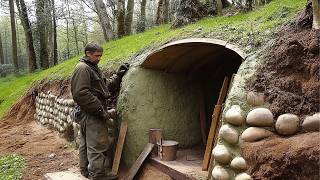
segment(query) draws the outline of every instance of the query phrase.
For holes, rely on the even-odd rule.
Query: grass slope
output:
[[[165,25],[154,28],[143,33],[125,37],[121,39],[109,42],[104,44],[104,49],[103,60],[100,65],[104,68],[115,68],[119,62],[123,62],[127,60],[136,53],[151,45],[156,46],[173,39],[179,39],[185,37],[210,37],[224,40],[232,43],[243,49],[248,53],[268,42],[280,25],[288,22],[294,18],[298,11],[304,8],[305,0],[275,0],[270,3],[249,13],[242,13],[232,16],[226,16],[207,18],[198,22],[179,29],[171,30],[169,25]],[[13,104],[36,82],[45,78],[52,79],[62,79],[71,75],[72,71],[80,56],[77,56],[54,67],[38,72],[32,74],[12,75],[5,78],[0,78],[0,118],[4,115]]]

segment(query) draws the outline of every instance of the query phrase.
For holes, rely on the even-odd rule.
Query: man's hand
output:
[[[129,66],[129,63],[125,63],[121,65],[118,70],[116,74],[119,76],[123,76],[129,68],[130,64]]]
[[[111,109],[107,111],[108,115],[112,118],[116,118],[116,114],[117,116],[116,111],[115,109]]]

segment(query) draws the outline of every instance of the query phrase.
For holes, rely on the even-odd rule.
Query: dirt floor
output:
[[[48,172],[64,171],[70,168],[76,168],[78,163],[78,154],[76,150],[72,148],[68,148],[68,142],[62,138],[60,138],[57,132],[48,129],[35,122],[33,116],[35,110],[32,98],[32,90],[12,108],[9,114],[0,121],[0,137],[1,143],[0,148],[1,156],[8,154],[20,154],[25,158],[27,163],[25,171],[23,173],[23,179],[28,180],[43,179],[43,175]],[[50,155],[55,157],[49,157]]]
[[[312,115],[316,112],[320,112],[320,70],[319,41],[320,35],[319,31],[313,30],[309,27],[312,21],[308,12],[304,12],[298,17],[297,22],[284,28],[276,42],[269,50],[265,58],[265,62],[258,71],[256,79],[248,84],[249,90],[262,92],[266,95],[266,99],[270,104],[270,108],[276,118],[280,115],[286,113],[292,113],[300,116],[301,121],[305,115]],[[297,179],[306,180],[319,179],[320,175],[319,169],[320,165],[320,132],[307,133],[299,132],[301,133],[291,137],[282,137],[276,136],[254,143],[246,143],[241,147],[242,155],[247,160],[249,167],[248,172],[255,179]]]

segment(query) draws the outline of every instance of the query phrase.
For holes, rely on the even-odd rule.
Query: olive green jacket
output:
[[[110,96],[110,93],[108,87],[112,88],[119,80],[118,78],[110,79],[112,80],[107,80],[105,76],[96,64],[91,63],[86,57],[82,57],[80,61],[76,66],[71,79],[71,92],[74,100],[80,107],[81,111],[95,115],[101,115],[103,111],[107,110],[107,103],[106,105],[107,100]]]

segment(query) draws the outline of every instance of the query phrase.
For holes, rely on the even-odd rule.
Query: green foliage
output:
[[[25,160],[22,156],[14,154],[6,156],[0,158],[0,179],[3,180],[16,180],[21,179],[22,175],[22,172],[25,166]]]
[[[104,45],[104,50],[103,59],[100,65],[104,68],[115,69],[122,62],[126,61],[136,53],[146,48],[151,46],[155,47],[173,39],[179,39],[185,37],[207,37],[225,40],[234,44],[248,52],[253,52],[262,45],[270,41],[281,25],[291,21],[300,10],[304,8],[305,1],[299,0],[275,0],[267,5],[248,13],[242,13],[232,16],[225,16],[208,18],[185,27],[178,29],[171,30],[169,25],[165,25],[157,27],[143,33],[133,35],[109,42]],[[70,76],[80,56],[77,56],[56,66],[43,71],[38,72],[31,74],[24,74],[20,76],[11,75],[5,78],[0,78],[0,117],[2,117],[15,102],[36,82],[45,78],[52,79],[62,79]],[[199,31],[196,29],[202,29]]]

